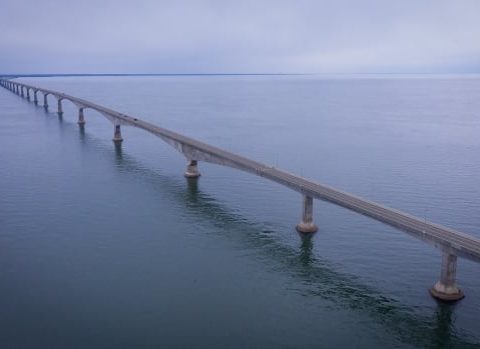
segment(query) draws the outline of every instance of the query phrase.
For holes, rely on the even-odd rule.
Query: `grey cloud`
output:
[[[2,48],[0,59],[0,73],[75,73],[116,72],[120,73],[177,72],[318,72],[323,73],[348,72],[480,72],[480,1],[468,0],[345,1],[157,1],[45,0],[41,2],[30,0],[0,0],[0,44]]]

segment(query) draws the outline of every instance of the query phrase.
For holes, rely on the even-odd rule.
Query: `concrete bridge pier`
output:
[[[44,94],[44,100],[43,105],[46,110],[48,107],[48,102],[47,98],[48,94]]]
[[[78,121],[78,125],[83,126],[84,126],[86,122],[85,123],[84,114],[84,108],[79,108]]]
[[[24,90],[23,85],[20,89],[21,93],[21,97],[22,97],[26,96],[24,94]]]
[[[120,125],[115,125],[114,132],[114,136],[112,140],[116,145],[120,145],[123,140],[121,133]]]
[[[34,91],[34,104],[37,105],[38,105],[38,101],[37,92],[39,91]]]
[[[63,115],[62,100],[63,99],[58,99],[57,104],[57,111],[58,115],[61,115],[59,116]]]
[[[301,233],[313,233],[318,231],[318,227],[313,223],[313,200],[311,196],[304,195],[303,200],[302,215],[302,219],[300,223],[296,226],[296,230]]]
[[[27,100],[31,101],[30,100],[30,90],[28,87],[26,91],[26,96]]]
[[[456,274],[457,256],[446,251],[443,251],[442,260],[440,279],[430,290],[431,295],[435,298],[444,301],[450,302],[457,301],[465,297],[461,289],[458,288],[456,284]]]
[[[184,174],[186,178],[196,178],[200,177],[201,174],[200,173],[198,170],[198,164],[197,160],[189,160],[187,166],[186,172]]]

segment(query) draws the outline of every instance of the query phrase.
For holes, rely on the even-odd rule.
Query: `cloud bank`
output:
[[[280,0],[234,1],[207,0],[203,1],[115,0],[62,0],[0,0],[0,73],[263,73],[442,73],[480,73],[480,0],[414,0],[394,1],[376,0],[284,1]]]

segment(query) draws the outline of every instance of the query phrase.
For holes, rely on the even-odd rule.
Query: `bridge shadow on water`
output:
[[[287,274],[301,285],[298,291],[305,297],[319,297],[330,302],[332,309],[345,308],[365,315],[403,343],[420,347],[441,348],[478,348],[478,341],[454,327],[456,306],[438,303],[433,315],[429,316],[422,314],[422,308],[408,306],[384,294],[370,285],[365,285],[357,277],[336,271],[327,261],[313,254],[313,241],[311,236],[299,236],[299,248],[288,247],[275,236],[276,231],[266,229],[261,223],[250,221],[221,204],[218,200],[201,191],[198,181],[184,179],[179,168],[179,176],[174,178],[165,175],[144,165],[131,156],[125,154],[121,146],[109,147],[95,138],[88,135],[83,127],[62,121],[60,130],[72,135],[76,134],[84,147],[103,152],[105,156],[111,156],[115,167],[121,174],[134,175],[163,195],[169,195],[170,199],[182,204],[191,216],[216,227],[212,234],[236,243],[258,255],[274,272]],[[432,312],[430,307],[423,312]]]

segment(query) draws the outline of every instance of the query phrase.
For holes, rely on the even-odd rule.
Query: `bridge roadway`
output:
[[[446,227],[429,222],[400,211],[298,176],[285,171],[221,149],[128,115],[113,110],[89,101],[63,93],[8,80],[0,80],[3,86],[24,97],[23,88],[29,98],[29,90],[33,90],[37,102],[36,93],[40,92],[44,94],[44,102],[47,102],[46,96],[50,94],[58,100],[58,112],[62,114],[61,100],[69,100],[79,108],[79,123],[83,124],[83,109],[89,108],[97,111],[110,120],[115,126],[114,141],[122,141],[120,130],[120,125],[133,126],[149,132],[163,140],[185,155],[189,163],[186,174],[187,177],[198,177],[197,160],[235,168],[274,181],[302,194],[304,198],[302,221],[296,228],[301,232],[313,232],[317,229],[312,220],[312,198],[332,203],[395,227],[442,250],[443,256],[440,281],[430,290],[433,296],[439,299],[450,301],[463,298],[463,293],[456,285],[455,277],[456,273],[456,256],[462,257],[480,263],[480,239],[471,236]]]

